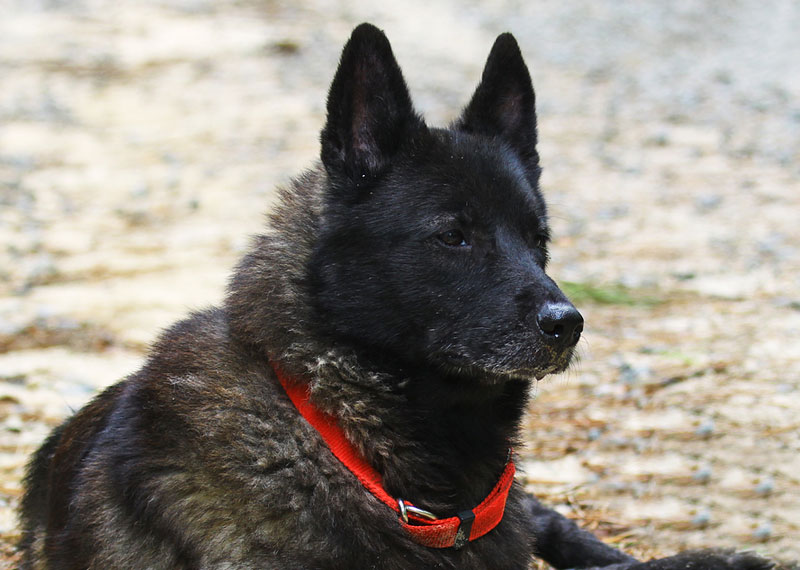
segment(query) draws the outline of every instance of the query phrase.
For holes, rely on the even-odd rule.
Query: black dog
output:
[[[567,368],[582,329],[582,317],[545,273],[549,230],[539,182],[534,95],[529,75],[513,36],[502,34],[493,47],[477,91],[459,119],[448,129],[429,128],[416,113],[385,35],[366,23],[352,33],[330,91],[319,166],[294,181],[271,218],[271,232],[257,237],[232,278],[224,307],[194,314],[165,333],[140,371],[103,393],[53,433],[31,462],[22,510],[24,569],[394,569],[427,568],[525,569],[536,553],[558,568],[763,569],[769,566],[750,555],[695,553],[643,564],[605,545],[525,494],[513,480],[513,452],[532,381]]]

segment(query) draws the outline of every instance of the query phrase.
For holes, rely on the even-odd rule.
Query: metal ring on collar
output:
[[[409,523],[408,514],[409,514],[430,520],[437,520],[437,517],[433,513],[416,507],[410,504],[408,504],[402,499],[398,499],[397,501],[401,519],[406,523]]]

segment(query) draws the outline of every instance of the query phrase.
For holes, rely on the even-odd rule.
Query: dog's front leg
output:
[[[575,523],[555,511],[544,506],[531,495],[526,495],[522,500],[536,537],[536,555],[557,569],[582,570],[769,570],[775,567],[773,563],[752,553],[742,553],[713,550],[684,552],[674,556],[643,562],[638,561],[624,553],[607,545],[588,532],[577,527]]]
[[[595,566],[591,568],[577,567],[583,570],[688,570],[692,569],[703,570],[769,570],[775,567],[773,563],[752,553],[742,553],[708,550],[710,551],[689,551],[670,557],[643,562],[615,564],[608,566]]]
[[[604,543],[590,533],[580,528],[573,522],[557,512],[542,505],[537,499],[530,495],[526,495],[523,500],[524,507],[531,523],[536,539],[536,555],[558,569],[608,568],[609,570],[628,569],[639,562],[635,559]]]

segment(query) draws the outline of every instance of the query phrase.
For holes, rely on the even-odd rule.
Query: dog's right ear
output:
[[[409,129],[422,124],[421,119],[415,114],[407,87],[388,40],[384,33],[371,24],[364,23],[356,27],[344,48],[339,65],[330,89],[327,102],[327,121],[321,133],[321,159],[329,175],[336,177],[344,175],[357,187],[367,184],[384,171]]]

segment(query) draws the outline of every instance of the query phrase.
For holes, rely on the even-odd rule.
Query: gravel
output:
[[[800,5],[790,0],[711,2],[520,2],[406,2],[402,8],[365,2],[167,1],[0,1],[0,349],[0,545],[11,568],[18,531],[13,509],[19,500],[24,462],[49,430],[98,390],[137,368],[158,331],[191,309],[220,301],[227,274],[268,207],[275,187],[316,159],[326,90],[342,45],[355,23],[371,21],[387,30],[420,110],[435,124],[450,121],[474,88],[492,41],[502,30],[515,32],[533,74],[538,100],[544,190],[550,201],[554,234],[552,275],[562,281],[588,320],[581,362],[566,374],[540,383],[527,422],[527,445],[520,452],[526,486],[613,543],[645,557],[701,546],[747,548],[785,559],[800,559],[800,225],[796,222],[800,204]]]

